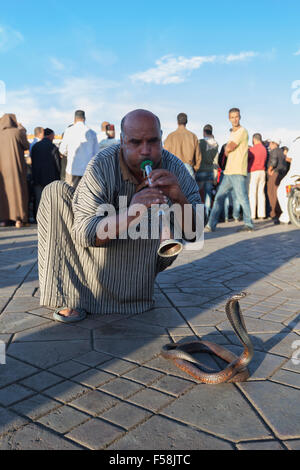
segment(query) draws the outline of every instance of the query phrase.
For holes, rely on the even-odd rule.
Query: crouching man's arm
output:
[[[129,226],[133,224],[136,225],[140,222],[142,215],[154,204],[167,204],[167,199],[161,190],[153,188],[145,188],[133,196],[129,207],[118,213],[104,218],[98,223],[96,231],[96,246],[99,247],[104,245],[112,239],[115,239],[128,230]]]

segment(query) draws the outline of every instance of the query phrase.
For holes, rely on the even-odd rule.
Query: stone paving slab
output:
[[[230,384],[210,385],[202,384],[196,386],[169,406],[164,409],[161,413],[169,417],[196,427],[201,430],[206,431],[219,437],[232,441],[237,442],[241,440],[248,440],[258,438],[265,439],[271,436],[270,432],[247,402],[236,389],[234,385]]]
[[[252,442],[248,442],[237,444],[237,449],[242,450],[246,450],[250,451],[257,450],[269,450],[267,451],[274,450],[283,450],[286,448],[276,440],[267,440],[269,441]]]
[[[66,435],[66,437],[80,444],[89,449],[94,450],[100,450],[105,448],[112,442],[120,437],[125,434],[125,429],[122,428],[97,418],[95,418],[79,426]]]
[[[63,405],[62,404],[43,395],[38,394],[12,406],[11,409],[15,412],[22,416],[27,417],[34,421],[42,416],[46,415],[54,409],[55,409]]]
[[[23,417],[19,416],[12,411],[4,409],[5,408],[0,407],[0,436],[9,432],[15,430],[28,423],[28,420]]]
[[[160,416],[154,416],[137,428],[120,439],[114,444],[108,447],[109,450],[113,449],[120,450],[129,450],[133,449],[140,450],[159,450],[170,449],[174,450],[178,449],[183,450],[229,450],[233,448],[229,442],[225,442],[212,436],[199,431],[193,428],[188,427],[181,423],[172,421]]]
[[[20,384],[25,386],[35,391],[41,392],[42,391],[64,380],[63,379],[63,378],[46,371],[42,371],[32,376],[21,381]]]
[[[64,325],[64,329],[60,325],[53,321],[43,324],[18,333],[14,336],[13,343],[31,342],[44,341],[58,341],[81,340],[90,340],[90,334],[88,330],[84,329],[79,326]]]
[[[71,431],[72,429],[89,420],[89,416],[66,405],[51,412],[47,415],[39,419],[38,422],[51,429],[59,433],[64,434]]]
[[[1,369],[0,380],[0,386],[1,388],[7,385],[12,384],[20,380],[33,374],[38,371],[38,369],[21,361],[15,359],[8,356],[6,358],[6,364],[0,364]]]
[[[65,439],[60,437],[55,434],[40,427],[35,424],[30,424],[14,433],[10,433],[4,436],[0,437],[0,450],[58,450],[56,449],[65,450],[80,450],[81,447]]]
[[[142,422],[145,421],[152,416],[151,412],[128,403],[121,402],[114,407],[107,411],[101,414],[102,418],[112,423],[124,428],[128,430],[136,426]]]
[[[298,440],[293,440],[285,441],[285,444],[289,450],[300,450],[300,439]]]
[[[239,384],[240,388],[260,413],[263,418],[273,430],[276,436],[282,439],[300,438],[300,412],[299,401],[300,393],[297,389],[280,384],[265,381],[261,383],[253,382]]]
[[[56,449],[177,450],[208,449],[267,450],[300,449],[300,364],[296,363],[298,340],[300,350],[300,232],[293,226],[274,226],[268,222],[256,223],[257,230],[250,234],[237,233],[234,224],[220,224],[216,232],[207,234],[203,251],[185,251],[169,269],[158,275],[155,287],[155,308],[140,315],[91,315],[82,323],[74,325],[57,324],[52,320],[53,310],[39,304],[36,231],[33,227],[16,231],[12,228],[0,229],[0,341],[7,343],[6,365],[0,365],[0,449]],[[159,354],[162,346],[172,341],[179,342],[204,338],[223,345],[239,356],[243,349],[226,318],[225,307],[228,297],[244,289],[248,294],[240,303],[255,352],[249,368],[250,376],[246,383],[211,385],[200,384]],[[225,366],[223,361],[207,354],[195,354],[205,370],[216,371]]]
[[[7,333],[15,333],[15,338],[18,333],[35,327],[41,325],[47,325],[46,329],[50,326],[50,322],[44,318],[37,316],[32,315],[26,312],[7,313],[3,312],[0,317],[0,332],[4,334]],[[27,331],[24,335],[25,338],[27,338],[28,333]]]
[[[28,363],[41,368],[46,368],[54,365],[66,360],[74,358],[91,350],[90,340],[65,341],[61,340],[59,341],[48,341],[25,342],[19,343],[15,342],[10,345],[8,352],[13,357],[27,362]]]

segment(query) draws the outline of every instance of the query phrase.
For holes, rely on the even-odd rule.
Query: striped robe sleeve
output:
[[[76,243],[85,248],[96,246],[96,229],[98,224],[105,216],[96,215],[99,210],[99,206],[103,205],[112,204],[115,174],[112,170],[111,157],[105,158],[103,152],[92,159],[88,166],[86,171],[76,190],[73,200],[73,204],[74,220],[72,230],[72,235]]]

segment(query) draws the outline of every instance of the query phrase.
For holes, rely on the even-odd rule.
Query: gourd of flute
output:
[[[179,241],[174,239],[172,233],[171,228],[163,224],[164,211],[160,209],[158,215],[159,225],[160,245],[158,251],[158,255],[161,257],[167,258],[171,257],[176,256],[183,250],[183,244]],[[151,180],[150,175],[152,171],[153,163],[151,160],[145,160],[141,166],[141,170],[145,172],[150,186],[153,184]]]

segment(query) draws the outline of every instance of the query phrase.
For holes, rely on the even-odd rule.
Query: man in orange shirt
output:
[[[178,129],[170,134],[168,136],[164,144],[164,148],[174,155],[178,157],[185,165],[191,176],[194,178],[194,173],[199,170],[201,162],[201,154],[198,139],[196,135],[190,131],[186,129],[186,127],[188,120],[186,113],[180,113],[177,117]]]

